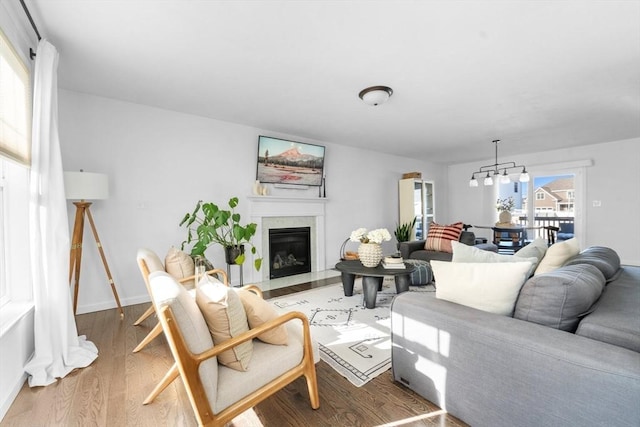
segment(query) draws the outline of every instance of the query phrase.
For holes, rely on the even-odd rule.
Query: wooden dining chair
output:
[[[545,230],[546,234],[547,242],[548,246],[549,246],[553,245],[556,241],[558,231],[559,233],[560,228],[555,226],[544,226],[543,229]]]
[[[511,253],[513,254],[526,245],[526,230],[521,227],[506,228],[496,227],[492,227],[493,233],[493,242],[497,247],[499,253]]]

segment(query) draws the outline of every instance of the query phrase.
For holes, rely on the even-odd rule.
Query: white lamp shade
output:
[[[70,172],[64,171],[64,178],[65,194],[67,199],[80,200],[93,200],[108,199],[109,195],[108,190],[108,176],[104,174],[84,172]]]
[[[484,182],[483,182],[485,186],[492,186],[493,184],[493,179],[488,175],[484,178]]]

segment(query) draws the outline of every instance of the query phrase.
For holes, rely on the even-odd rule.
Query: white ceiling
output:
[[[493,157],[492,139],[501,139],[500,156],[640,137],[640,1],[258,1],[26,0],[40,31],[60,52],[59,87],[252,126],[311,139],[366,148],[435,162],[456,163]],[[358,97],[359,90],[371,85],[388,85],[395,91],[388,103],[377,107],[366,106]]]

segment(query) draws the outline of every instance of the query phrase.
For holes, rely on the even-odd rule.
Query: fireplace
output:
[[[270,280],[270,268],[267,264],[271,258],[269,252],[269,229],[276,228],[311,227],[310,247],[311,273],[318,272],[326,270],[325,229],[325,206],[329,199],[316,197],[289,197],[267,196],[249,196],[251,222],[258,224],[259,232],[253,237],[253,243],[263,257],[263,267],[258,271],[246,267],[245,272],[252,282],[262,282]]]
[[[291,227],[287,228],[269,228],[269,278],[272,279],[311,272],[311,231],[310,227]]]

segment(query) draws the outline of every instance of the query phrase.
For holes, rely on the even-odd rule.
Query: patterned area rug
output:
[[[356,279],[353,296],[345,298],[341,283],[276,298],[270,300],[279,312],[300,311],[306,314],[309,319],[313,338],[319,343],[320,357],[358,388],[391,367],[390,310],[391,303],[396,294],[393,278],[389,277],[384,280],[382,291],[377,293],[376,308],[367,310],[363,306],[362,279]],[[410,286],[410,292],[435,292],[434,286]]]

